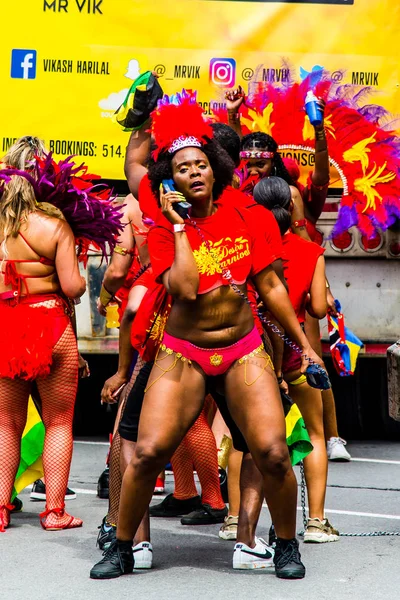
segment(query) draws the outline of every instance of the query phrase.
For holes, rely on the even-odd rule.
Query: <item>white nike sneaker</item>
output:
[[[242,543],[237,543],[234,548],[233,561],[233,569],[257,569],[274,567],[273,556],[274,558],[274,549],[272,548],[261,538],[256,537],[255,540],[256,546],[252,548]]]
[[[152,567],[153,549],[152,544],[148,542],[141,542],[133,547],[134,569],[149,569]]]
[[[351,456],[344,446],[348,443],[340,437],[331,437],[327,443],[327,451],[328,459],[332,461],[347,462],[351,460]]]

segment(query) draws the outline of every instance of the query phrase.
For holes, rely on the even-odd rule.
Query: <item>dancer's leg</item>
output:
[[[255,546],[255,534],[262,506],[264,492],[263,489],[263,478],[260,471],[256,466],[250,453],[246,453],[243,457],[240,476],[240,505],[237,541],[245,544],[251,547]]]
[[[61,509],[64,505],[64,497],[67,486],[72,454],[73,445],[72,426],[78,379],[78,355],[75,335],[71,325],[69,324],[55,346],[53,353],[53,362],[50,375],[46,377],[37,379],[38,390],[42,401],[42,417],[46,430],[43,458],[44,473],[46,480],[46,510]],[[46,517],[45,523],[46,527],[55,527],[59,528],[67,525],[71,518],[66,512],[62,514],[52,513]],[[82,524],[81,519],[74,519],[69,526],[78,526]]]
[[[207,411],[205,406],[198,418],[186,435],[184,440],[185,444],[198,475],[202,491],[202,503],[207,504],[213,508],[217,509],[221,509],[225,508],[225,504],[222,498],[219,480],[217,450],[215,439],[207,420]]]
[[[335,401],[332,389],[322,391],[323,413],[324,428],[325,440],[327,441],[333,437],[338,438],[339,436],[337,422]],[[306,314],[305,331],[307,338],[315,351],[322,359],[322,349],[320,331],[320,324],[319,320],[312,317],[307,313]]]
[[[10,504],[14,483],[20,460],[20,453],[21,437],[26,423],[28,402],[30,389],[30,383],[19,379],[14,380],[6,378],[0,378],[0,490],[0,507]],[[8,522],[8,512],[4,509],[0,509],[0,527],[2,522],[7,526]]]
[[[232,416],[243,433],[257,467],[262,473],[265,494],[278,537],[284,540],[289,540],[295,538],[296,516],[297,482],[291,464],[286,439],[285,420],[279,391],[275,376],[270,366],[265,369],[265,359],[260,355],[241,364],[237,363],[228,372],[225,378],[227,403]],[[245,379],[253,384],[249,385],[245,383]]]
[[[121,442],[120,436],[118,429],[124,410],[128,396],[136,380],[137,376],[144,364],[139,356],[129,382],[123,392],[115,421],[113,438],[110,451],[109,466],[110,470],[109,489],[109,507],[106,519],[107,523],[115,525],[118,519],[119,504],[123,473],[120,468]]]
[[[117,536],[120,541],[131,541],[148,506],[152,495],[157,475],[172,455],[199,414],[204,401],[205,387],[205,377],[200,368],[178,359],[161,351],[157,362],[161,362],[162,370],[155,362],[149,381],[140,419],[138,441],[133,458],[125,471],[122,488]]]
[[[198,494],[194,479],[193,468],[193,458],[190,454],[187,443],[187,436],[185,436],[181,443],[174,453],[171,459],[171,463],[174,475],[174,486],[175,484],[173,495],[177,500],[187,500],[196,497]]]
[[[307,486],[310,518],[315,518],[324,519],[324,511],[328,466],[327,454],[323,427],[322,404],[321,392],[319,390],[312,388],[305,382],[299,385],[290,386],[290,395],[299,408],[301,412],[313,446],[313,450],[304,460],[304,467]]]

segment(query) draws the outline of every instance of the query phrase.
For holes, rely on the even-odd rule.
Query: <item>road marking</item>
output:
[[[77,488],[74,486],[73,485],[73,490],[77,493],[88,495],[97,495],[97,491],[83,488]]]
[[[363,458],[353,458],[352,456],[351,462],[365,462],[369,463],[388,464],[393,464],[400,465],[400,461],[392,460],[375,459]]]
[[[400,515],[394,515],[374,513],[361,512],[330,509],[325,509],[326,513],[346,515],[353,516],[358,516],[370,518],[378,518],[394,520],[400,520]],[[297,511],[302,511],[302,507],[297,507]]]
[[[109,442],[91,441],[74,441],[74,444],[78,444],[93,445],[109,446]]]
[[[361,512],[353,511],[349,511],[334,509],[325,509],[325,512],[333,514],[337,514],[353,516],[357,516],[371,518],[380,518],[385,519],[400,520],[400,515],[395,515],[375,513]],[[83,488],[77,488],[73,486],[74,491],[81,494],[86,495],[97,495],[97,491],[89,489]],[[163,495],[154,495],[153,499],[157,500],[161,500],[166,497]],[[301,511],[302,507],[298,506],[296,510]],[[267,508],[265,504],[264,503],[264,508]],[[70,484],[73,485],[73,483]]]
[[[391,464],[400,465],[400,461],[394,460],[375,459],[365,458],[356,458],[352,457],[351,462],[361,462],[381,464]],[[75,440],[73,444],[92,445],[109,446],[109,442],[93,441],[87,441]]]

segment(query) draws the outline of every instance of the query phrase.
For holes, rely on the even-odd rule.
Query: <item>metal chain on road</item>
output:
[[[303,536],[305,531],[307,527],[308,522],[306,510],[306,487],[303,460],[300,464],[301,482],[301,502],[303,521],[304,530],[299,532],[298,535]],[[359,532],[355,533],[347,532],[341,532],[338,534],[342,537],[372,537],[395,536],[400,536],[400,531],[395,532],[381,531],[375,531],[373,532]]]

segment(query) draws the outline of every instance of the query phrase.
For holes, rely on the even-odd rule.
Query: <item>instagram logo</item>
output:
[[[234,59],[228,58],[213,58],[210,62],[210,69],[209,73],[210,81],[215,84],[219,86],[232,87],[235,83],[235,79],[236,63]]]

